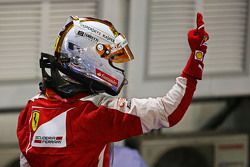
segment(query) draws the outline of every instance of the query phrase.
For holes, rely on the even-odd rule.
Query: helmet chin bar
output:
[[[108,61],[111,66],[117,70],[121,71],[124,77],[124,79],[121,84],[118,90],[116,91],[114,90],[104,83],[102,83],[86,76],[84,76],[70,70],[65,69],[65,66],[64,67],[58,63],[58,69],[65,74],[71,77],[75,80],[86,86],[85,87],[92,93],[103,93],[105,92],[113,96],[115,96],[119,94],[123,86],[123,85],[127,83],[127,81],[125,78],[124,70],[120,69],[121,68],[116,67],[113,65],[111,60]],[[68,65],[66,68],[69,68]]]
[[[89,89],[88,89],[84,86],[83,85],[67,81],[61,76],[59,72],[56,64],[57,64],[54,56],[45,53],[41,53],[40,66],[40,67],[42,71],[42,75],[43,81],[39,83],[39,85],[40,89],[43,93],[47,87],[48,88],[52,89],[62,97],[65,98],[73,96],[78,93],[82,92],[91,93]],[[51,70],[50,71],[50,76],[46,70],[47,69]]]
[[[110,57],[108,62],[110,63],[108,64],[112,65],[110,66],[116,69],[117,70],[121,71],[124,77],[124,79],[120,87],[119,91],[120,93],[120,91],[123,86],[128,84],[128,81],[125,77],[125,71],[124,70],[113,65],[112,58],[113,57]]]
[[[125,79],[124,70],[114,66],[110,60],[109,61],[110,65],[114,68],[120,71],[121,71],[124,76],[124,79],[118,91],[115,91],[106,85],[90,78],[81,75],[71,71],[72,70],[67,70],[68,66],[66,67],[57,62],[57,61],[54,56],[45,53],[41,53],[40,66],[40,67],[42,71],[43,82],[39,84],[41,91],[45,91],[46,88],[51,88],[61,96],[65,98],[65,97],[69,97],[73,96],[78,93],[83,92],[89,93],[90,94],[101,93],[105,92],[109,94],[114,96],[119,94],[121,89],[126,82],[127,80]],[[70,82],[62,77],[59,72],[59,71],[68,76],[74,80],[80,83],[81,84]],[[46,70],[45,69],[50,69],[50,76]],[[67,65],[67,60],[66,63]]]

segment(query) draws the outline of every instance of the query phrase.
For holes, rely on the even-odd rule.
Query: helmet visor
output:
[[[134,57],[128,45],[128,43],[124,35],[123,34],[119,34],[115,39],[115,46],[113,47],[113,51],[111,51],[111,56],[110,54],[111,60],[112,62],[117,63],[122,63],[127,62],[134,59]]]
[[[112,53],[111,52],[110,58],[111,56],[111,61],[115,63],[124,63],[134,59],[134,57],[128,45],[125,46],[125,47],[119,50]]]

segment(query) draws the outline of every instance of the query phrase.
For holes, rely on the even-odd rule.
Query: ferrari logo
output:
[[[40,115],[40,111],[35,110],[35,111],[32,112],[32,130],[35,131],[36,131],[36,130],[38,126],[39,119]]]

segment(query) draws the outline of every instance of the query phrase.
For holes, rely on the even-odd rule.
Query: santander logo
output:
[[[105,73],[102,71],[98,69],[96,69],[96,75],[102,79],[115,86],[118,87],[118,80],[115,78],[111,76],[106,73]]]

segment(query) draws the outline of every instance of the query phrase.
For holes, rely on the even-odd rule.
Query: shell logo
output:
[[[196,51],[195,54],[195,59],[198,60],[202,61],[203,57],[204,53],[203,55],[203,52],[199,51]]]

